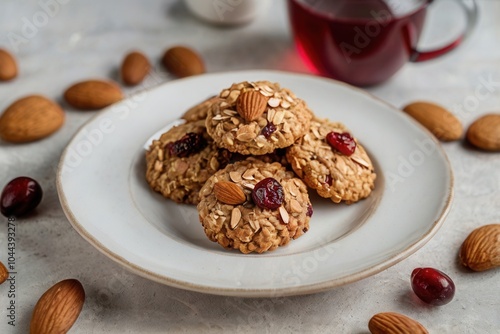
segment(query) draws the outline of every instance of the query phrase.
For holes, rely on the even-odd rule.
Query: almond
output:
[[[397,313],[389,312],[375,314],[370,320],[368,325],[369,329],[372,334],[428,334],[428,331],[418,322],[404,315]]]
[[[9,273],[7,269],[1,261],[0,263],[0,284],[4,283],[7,279],[9,275]]]
[[[126,85],[136,85],[142,82],[150,70],[151,69],[151,65],[149,61],[145,55],[139,52],[135,51],[128,54],[124,59],[121,66],[121,77],[123,81]]]
[[[93,80],[86,81],[80,82],[73,85],[65,91],[64,96],[65,99],[72,107],[83,110],[94,110],[103,108],[123,99],[123,94],[119,86],[115,83],[111,81]]]
[[[240,116],[247,121],[252,121],[258,119],[264,112],[267,108],[268,98],[259,93],[258,91],[250,90],[251,91],[246,91],[240,94],[237,101],[237,110]]]
[[[164,55],[162,60],[163,64],[167,69],[169,71],[176,76],[181,78],[200,74],[205,73],[205,66],[203,61],[199,54],[193,50],[187,47],[181,46],[176,46],[167,50]]]
[[[481,117],[472,123],[469,127],[467,133],[467,140],[473,145],[481,149],[491,151],[500,151],[500,114],[489,114]]]
[[[220,202],[231,205],[236,205],[244,203],[246,201],[246,197],[241,187],[234,183],[227,181],[218,181],[214,186],[214,192],[215,196]]]
[[[56,284],[43,294],[35,306],[30,325],[30,334],[61,334],[65,333],[70,329],[77,319],[83,307],[85,299],[85,292],[80,282],[75,279],[67,279]]]
[[[3,49],[0,49],[0,81],[7,81],[12,79],[16,77],[18,73],[17,63],[16,63],[15,59],[12,54],[11,54],[7,51]]]
[[[462,244],[459,256],[462,264],[474,271],[483,271],[498,267],[500,266],[500,224],[492,224],[483,226],[472,231]]]
[[[65,114],[59,105],[45,97],[37,95],[31,95],[23,98],[15,102],[8,107],[0,117],[0,138],[6,141],[17,143],[29,142],[41,139],[50,135],[57,131],[63,125],[65,118]]]
[[[413,102],[402,109],[405,112],[420,123],[430,131],[439,139],[443,141],[452,141],[457,140],[462,136],[463,130],[461,122],[450,112],[444,108],[433,103],[425,102]]]

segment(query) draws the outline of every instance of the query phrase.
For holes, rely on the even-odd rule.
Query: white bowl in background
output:
[[[185,4],[193,14],[199,18],[210,23],[220,25],[235,25],[248,23],[266,10],[270,4],[270,0],[184,0]]]

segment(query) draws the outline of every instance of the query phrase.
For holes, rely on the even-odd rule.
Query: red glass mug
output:
[[[393,75],[408,61],[417,62],[429,60],[445,54],[457,47],[471,32],[477,21],[478,11],[474,0],[458,0],[467,15],[467,27],[465,32],[453,42],[436,50],[422,52],[417,49],[417,43],[423,29],[427,8],[434,0],[288,0],[289,15],[296,45],[300,56],[311,69],[318,74],[360,86],[372,85],[385,81]]]

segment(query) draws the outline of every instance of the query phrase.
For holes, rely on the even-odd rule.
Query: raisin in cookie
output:
[[[326,120],[312,119],[310,131],[293,145],[287,149],[287,158],[296,174],[310,187],[316,190],[321,197],[329,198],[336,203],[343,201],[349,204],[360,200],[369,196],[374,187],[376,176],[372,162],[362,146],[351,137],[344,125]]]
[[[225,166],[231,158],[231,153],[224,149],[217,148],[210,136],[206,132],[204,120],[180,125],[172,128],[161,136],[159,140],[153,142],[146,154],[147,169],[146,174],[146,179],[152,189],[160,193],[165,197],[173,200],[178,203],[195,204],[199,203],[199,191],[207,179],[217,171]]]
[[[265,81],[245,82],[234,84],[229,88],[222,91],[219,95],[220,100],[212,105],[208,113],[206,121],[207,130],[218,146],[245,155],[261,155],[272,152],[276,149],[290,146],[307,132],[312,115],[304,101],[296,97],[290,90],[282,88],[278,85]]]
[[[181,117],[183,119],[187,121],[188,122],[193,122],[201,120],[205,120],[207,117],[208,111],[211,107],[213,103],[217,102],[220,98],[217,96],[213,96],[194,106],[187,110]]]
[[[237,249],[243,253],[255,252],[260,253],[273,250],[280,246],[288,244],[291,239],[295,239],[307,232],[312,211],[312,207],[308,195],[306,185],[290,171],[286,171],[279,163],[266,163],[254,158],[248,159],[227,165],[224,169],[217,172],[207,180],[200,192],[201,201],[198,205],[198,209],[200,220],[209,239],[228,249]]]

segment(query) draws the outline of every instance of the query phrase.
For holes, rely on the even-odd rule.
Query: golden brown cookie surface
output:
[[[307,232],[312,209],[305,184],[299,179],[294,176],[293,172],[288,171],[278,163],[266,163],[254,158],[247,159],[230,164],[210,177],[199,193],[201,200],[198,205],[199,217],[208,238],[228,249],[237,249],[243,253],[255,252],[260,253],[273,250],[280,246],[288,244],[291,239],[295,239]],[[283,188],[283,202],[279,207],[264,209],[256,205],[252,197],[252,191],[258,183],[271,177]],[[239,199],[243,192],[243,200]]]
[[[311,123],[310,131],[293,145],[287,149],[287,158],[296,174],[310,187],[316,190],[321,197],[329,198],[336,203],[343,201],[351,204],[369,196],[374,187],[376,176],[372,162],[362,146],[358,142],[354,153],[350,156],[344,155],[331,147],[326,140],[327,133],[334,132],[343,133],[348,131],[344,125],[326,120],[314,119]]]
[[[159,140],[154,141],[146,154],[147,169],[146,174],[146,179],[153,190],[160,193],[165,197],[173,200],[178,203],[195,204],[199,202],[198,194],[205,181],[218,170],[224,167],[229,162],[231,154],[228,150],[217,148],[206,132],[204,121],[198,121],[177,126],[164,133]]]
[[[261,155],[270,153],[277,149],[289,146],[307,132],[312,115],[304,101],[298,98],[289,90],[267,81],[245,82],[234,84],[229,88],[222,91],[219,95],[219,102],[214,103],[208,112],[206,123],[208,133],[220,147],[245,155]]]

